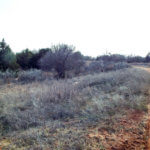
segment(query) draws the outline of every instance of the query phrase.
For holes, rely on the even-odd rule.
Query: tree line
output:
[[[146,57],[136,56],[126,56],[118,54],[109,54],[98,56],[97,58],[93,58],[89,56],[85,56],[78,51],[75,51],[75,47],[73,46],[68,45],[64,44],[54,45],[52,47],[39,49],[38,51],[34,51],[27,49],[24,50],[15,54],[11,49],[9,45],[6,43],[4,39],[0,42],[0,69],[1,71],[12,70],[19,70],[17,69],[27,70],[32,68],[41,69],[46,71],[55,70],[57,73],[58,78],[64,78],[65,76],[65,72],[68,71],[72,71],[76,74],[79,74],[83,65],[85,65],[87,61],[96,61],[104,63],[111,62],[121,62],[136,63],[134,62],[141,63],[145,63],[150,62],[150,53],[148,53]]]

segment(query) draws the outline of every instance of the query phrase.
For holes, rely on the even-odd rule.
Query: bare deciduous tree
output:
[[[83,65],[82,57],[81,57],[82,55],[77,52],[74,53],[75,48],[73,46],[69,46],[65,44],[59,44],[61,45],[52,46],[51,51],[47,52],[45,56],[40,59],[40,65],[43,70],[48,70],[55,69],[55,70],[57,73],[58,78],[65,78],[65,75],[66,71],[77,69]]]

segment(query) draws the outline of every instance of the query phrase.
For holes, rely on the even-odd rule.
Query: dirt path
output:
[[[134,68],[138,68],[146,71],[150,73],[150,68],[149,67],[137,66],[133,66]]]

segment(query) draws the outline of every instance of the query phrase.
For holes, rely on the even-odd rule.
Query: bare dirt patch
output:
[[[147,148],[146,136],[145,132],[144,121],[143,119],[145,114],[141,112],[137,111],[130,111],[123,117],[115,123],[114,124],[112,127],[116,131],[111,132],[108,130],[107,130],[100,128],[92,129],[89,134],[88,137],[90,139],[96,139],[93,141],[99,141],[98,138],[102,142],[103,148],[100,149],[113,150],[146,150]],[[95,132],[96,131],[98,132]]]

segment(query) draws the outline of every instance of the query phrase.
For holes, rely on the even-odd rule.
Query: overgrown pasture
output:
[[[6,84],[0,87],[0,135],[2,140],[5,136],[7,143],[4,148],[13,149],[49,149],[68,150],[93,149],[86,137],[87,136],[89,127],[94,127],[98,124],[104,124],[106,121],[109,125],[104,127],[113,132],[116,130],[110,127],[112,123],[123,115],[128,110],[148,111],[146,105],[148,100],[149,92],[148,90],[150,85],[150,74],[143,70],[132,68],[127,68],[112,72],[89,75],[77,77],[71,79],[59,80],[43,80],[24,83],[26,84],[14,83]],[[99,141],[97,147],[99,149],[105,146]]]

